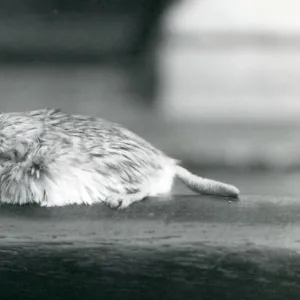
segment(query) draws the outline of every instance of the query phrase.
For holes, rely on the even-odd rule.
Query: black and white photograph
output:
[[[295,0],[1,0],[0,8],[0,300],[221,300],[300,300],[300,2]]]

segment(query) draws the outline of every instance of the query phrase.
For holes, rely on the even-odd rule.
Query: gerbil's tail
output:
[[[176,176],[189,188],[194,191],[198,193],[204,194],[219,195],[233,197],[238,197],[239,193],[240,193],[238,189],[234,186],[220,182],[208,179],[202,178],[193,174],[184,168],[176,164]]]

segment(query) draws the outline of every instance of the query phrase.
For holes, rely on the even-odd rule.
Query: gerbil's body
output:
[[[239,192],[235,187],[198,177],[179,166],[175,160],[170,158],[139,137],[122,127],[97,118],[69,115],[56,110],[45,109],[36,111],[21,113],[6,113],[0,114],[0,202],[16,204],[35,203],[45,206],[60,206],[72,204],[91,204],[99,202],[105,202],[111,206],[124,208],[149,196],[168,194],[171,190],[175,176],[179,177],[188,187],[198,192],[219,194],[227,196],[237,196]]]

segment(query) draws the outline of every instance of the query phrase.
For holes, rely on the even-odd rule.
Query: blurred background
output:
[[[0,111],[19,111],[50,107],[60,108],[66,112],[88,114],[121,123],[173,156],[183,161],[185,165],[201,175],[237,184],[244,194],[299,195],[300,137],[299,125],[300,109],[300,35],[299,0],[109,0],[1,0],[0,5]]]

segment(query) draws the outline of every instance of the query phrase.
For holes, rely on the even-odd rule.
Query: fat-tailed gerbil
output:
[[[44,109],[34,111],[18,113],[0,113],[0,202],[15,204],[37,203],[43,206],[62,206],[72,204],[90,204],[103,202],[113,207],[124,208],[147,197],[168,194],[171,190],[174,178],[178,177],[187,187],[199,193],[238,197],[239,191],[236,187],[208,179],[204,179],[195,175],[178,165],[177,161],[169,157],[138,136],[119,125],[108,122],[98,118],[67,114],[57,110]]]

